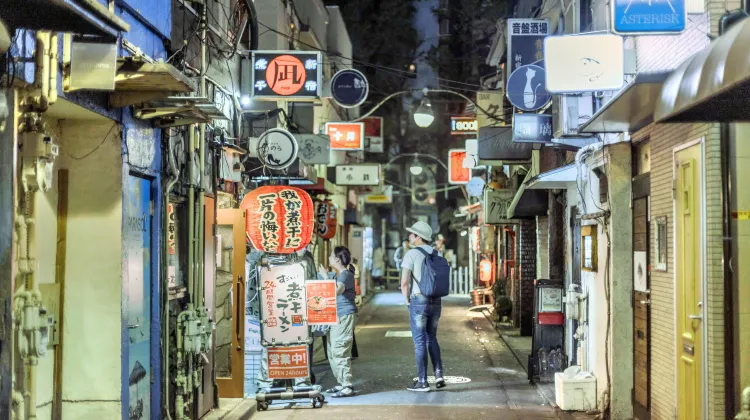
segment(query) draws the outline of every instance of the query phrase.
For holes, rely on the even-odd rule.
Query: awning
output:
[[[611,133],[634,132],[647,125],[653,121],[654,108],[659,98],[663,84],[669,75],[666,71],[657,73],[640,73],[629,83],[617,93],[614,97],[595,113],[589,121],[581,125],[578,132],[587,133]]]
[[[546,215],[548,210],[548,192],[543,190],[528,189],[527,184],[534,176],[534,171],[529,171],[523,183],[517,192],[507,211],[507,219],[527,218]]]
[[[118,58],[118,67],[115,80],[115,92],[110,95],[110,106],[115,107],[122,107],[166,98],[171,95],[194,92],[195,90],[194,83],[171,64],[159,62],[149,63],[140,58],[128,57]]]
[[[534,190],[543,189],[566,189],[571,184],[575,183],[577,178],[577,170],[575,164],[570,164],[565,166],[548,171],[533,177],[524,183],[526,189]]]
[[[687,60],[671,73],[665,82],[661,94],[661,99],[657,102],[654,114],[655,122],[691,122],[696,121],[717,122],[750,121],[750,110],[747,106],[747,99],[750,95],[750,19],[745,18],[730,28],[727,33],[721,36],[704,49]]]
[[[103,5],[96,0],[5,0],[0,8],[0,17],[9,27],[33,30],[47,30],[55,32],[65,32],[86,35],[93,35],[116,39],[119,33],[129,31],[129,25]]]

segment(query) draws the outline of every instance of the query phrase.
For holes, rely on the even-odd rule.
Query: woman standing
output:
[[[328,335],[328,357],[331,369],[337,381],[338,385],[325,392],[332,393],[331,398],[346,397],[353,395],[351,367],[351,353],[354,335],[354,330],[357,318],[357,308],[355,304],[355,290],[354,267],[351,263],[351,255],[349,249],[343,246],[337,246],[329,257],[329,264],[336,274],[337,290],[337,302],[338,324],[331,326]],[[321,277],[328,278],[326,269],[321,264],[319,269]]]

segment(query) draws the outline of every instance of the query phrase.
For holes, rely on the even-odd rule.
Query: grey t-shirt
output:
[[[341,271],[336,279],[337,283],[342,283],[345,288],[344,292],[340,295],[336,295],[337,309],[338,315],[339,317],[358,312],[355,302],[356,295],[354,274],[346,268],[345,270]]]
[[[411,294],[413,295],[421,293],[418,284],[421,279],[422,265],[425,259],[424,255],[418,249],[410,249],[405,255],[400,268],[411,270],[415,280],[412,285]],[[421,245],[420,248],[427,252],[428,254],[432,254],[434,248],[428,245]]]

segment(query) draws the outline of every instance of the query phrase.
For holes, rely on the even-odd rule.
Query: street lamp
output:
[[[425,89],[424,95],[420,104],[413,116],[416,125],[422,128],[426,128],[430,126],[434,120],[434,115],[432,109],[431,104],[427,96],[427,89]]]
[[[419,175],[423,172],[423,168],[420,163],[418,158],[415,158],[410,167],[410,173],[415,176]]]

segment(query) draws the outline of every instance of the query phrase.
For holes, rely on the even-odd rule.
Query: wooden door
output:
[[[244,346],[245,312],[245,262],[246,252],[245,219],[241,209],[219,209],[217,213],[217,241],[220,248],[220,258],[216,266],[215,303],[216,310],[215,359],[216,379],[220,398],[242,398],[244,394]]]
[[[649,244],[649,208],[650,178],[649,173],[636,177],[633,181],[633,285],[633,323],[634,327],[633,338],[633,371],[634,377],[633,398],[634,417],[639,420],[650,420],[650,309],[650,270],[648,261],[650,261]]]
[[[216,261],[215,224],[216,220],[214,198],[209,196],[205,196],[204,201],[204,247],[203,251],[204,271],[204,305],[208,310],[208,314],[211,319],[216,319],[215,300]],[[211,342],[211,349],[206,353],[209,361],[201,370],[202,374],[201,384],[198,389],[197,418],[201,418],[211,410],[215,406],[214,395],[214,380],[213,382],[215,351],[216,341],[214,336]]]
[[[675,266],[677,346],[677,383],[678,409],[677,418],[687,420],[703,418],[703,392],[704,388],[703,365],[703,274],[704,266],[701,227],[704,215],[702,203],[703,191],[701,176],[703,170],[702,153],[702,143],[675,152],[675,198],[674,202],[675,216]]]

